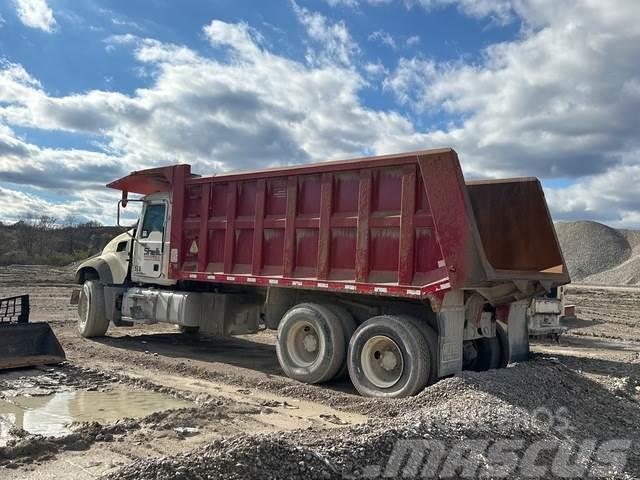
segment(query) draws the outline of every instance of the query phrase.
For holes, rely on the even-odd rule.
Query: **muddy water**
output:
[[[96,391],[65,391],[43,396],[15,396],[0,401],[0,446],[8,440],[8,431],[11,426],[22,428],[30,433],[48,436],[59,436],[69,433],[71,423],[92,421],[109,422],[126,417],[141,417],[156,412],[169,409],[194,406],[191,402],[178,399],[152,391],[128,389],[121,387],[102,392]]]

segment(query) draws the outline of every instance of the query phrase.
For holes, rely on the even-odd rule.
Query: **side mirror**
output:
[[[121,217],[120,212],[121,208],[126,208],[127,204],[131,202],[139,202],[141,203],[145,200],[139,199],[129,199],[126,198],[119,200],[118,204],[117,213],[117,225],[122,228],[126,229],[127,234],[131,229],[136,228],[136,225],[121,225]]]

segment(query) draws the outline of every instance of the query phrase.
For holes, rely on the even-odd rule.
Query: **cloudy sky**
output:
[[[0,0],[0,221],[10,221],[35,213],[48,213],[61,219],[69,215],[113,224],[117,194],[106,191],[104,184],[132,170],[178,162],[192,163],[194,172],[206,173],[450,146],[458,150],[466,177],[540,176],[555,219],[592,219],[619,226],[640,226],[640,0],[272,0],[259,2],[246,0]]]

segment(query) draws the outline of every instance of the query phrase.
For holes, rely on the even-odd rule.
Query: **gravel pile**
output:
[[[505,369],[482,373],[466,372],[459,376],[441,381],[414,398],[394,401],[377,400],[371,403],[371,419],[368,424],[317,432],[308,430],[264,435],[243,435],[220,441],[176,457],[138,461],[110,475],[109,480],[181,479],[346,478],[389,478],[431,476],[439,473],[442,477],[492,477],[525,478],[533,472],[524,469],[524,452],[537,442],[547,442],[548,449],[539,451],[535,464],[545,469],[539,476],[548,477],[552,475],[586,477],[593,465],[589,459],[598,457],[601,462],[610,460],[610,456],[596,453],[603,442],[616,439],[631,441],[625,473],[616,472],[607,467],[607,478],[633,478],[640,473],[640,455],[637,448],[640,443],[640,412],[635,401],[621,390],[617,395],[552,359],[539,359]],[[389,462],[407,440],[412,445],[431,445],[423,457],[397,463]],[[515,442],[519,445],[510,471],[499,470],[510,454],[491,452],[501,442]],[[443,457],[432,465],[428,463],[435,445],[443,446]],[[421,471],[426,465],[435,469],[428,475]],[[592,439],[595,451],[583,448]]]
[[[596,285],[610,285],[614,286],[623,285],[636,285],[640,283],[640,255],[634,255],[623,263],[609,270],[585,277],[581,281],[582,283]]]
[[[587,277],[583,279],[583,283],[602,285],[635,285],[640,284],[640,230],[619,229],[618,232],[625,237],[631,248],[631,255],[627,260],[616,266],[610,269]]]
[[[558,237],[572,280],[581,281],[590,276],[613,268],[629,259],[632,253],[632,248],[625,235],[615,229],[599,223],[590,221],[577,221],[575,222],[558,222],[555,226]]]

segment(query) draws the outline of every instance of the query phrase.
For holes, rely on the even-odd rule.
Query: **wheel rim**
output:
[[[372,384],[379,388],[389,388],[395,385],[400,380],[404,368],[404,364],[402,352],[395,341],[388,337],[380,335],[381,336],[375,336],[367,340],[363,347],[361,355],[361,364],[365,375]]]
[[[79,300],[78,304],[78,308],[79,322],[81,326],[86,324],[88,318],[89,308],[89,297],[84,286],[83,287]]]
[[[320,353],[321,347],[321,342],[320,337],[316,329],[310,322],[304,321],[300,321],[292,326],[287,337],[287,350],[291,358],[296,365],[300,367],[307,367],[313,364],[317,359]]]

